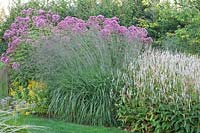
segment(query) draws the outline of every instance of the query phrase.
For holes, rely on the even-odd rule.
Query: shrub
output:
[[[199,81],[200,71],[199,67],[200,63],[200,59],[196,56],[187,56],[183,54],[173,54],[169,52],[147,51],[139,57],[137,62],[130,64],[128,71],[117,76],[124,81],[124,88],[121,92],[121,100],[117,103],[118,111],[118,119],[122,124],[126,128],[133,131],[148,132],[200,132],[199,126],[200,122],[199,117],[199,111],[198,111],[200,107],[199,102],[199,90],[200,86]]]
[[[175,49],[180,52],[184,52],[194,54],[199,54],[199,24],[198,26],[199,19],[199,15],[200,13],[198,8],[196,5],[195,1],[190,3],[188,3],[186,1],[182,2],[173,4],[167,3],[160,3],[145,9],[144,13],[147,17],[142,18],[138,18],[138,25],[147,29],[149,33],[150,36],[154,38],[155,42],[154,46],[158,48],[162,48],[170,50],[174,50]],[[172,42],[169,46],[169,42]]]
[[[9,66],[12,66],[13,69],[17,69],[19,66],[19,61],[22,65],[24,62],[24,60],[29,56],[28,52],[32,50],[32,46],[30,44],[33,40],[37,39],[40,36],[49,34],[50,30],[46,27],[56,24],[59,20],[59,15],[51,13],[52,12],[46,12],[43,10],[35,10],[30,8],[22,11],[23,16],[19,16],[15,19],[14,23],[11,24],[10,29],[6,30],[3,37],[6,40],[8,40],[8,46],[7,51],[3,53],[0,60]]]
[[[187,18],[191,18],[187,20],[189,21],[188,22],[188,23],[185,27],[177,29],[174,34],[168,34],[168,36],[166,38],[167,41],[175,40],[176,48],[179,51],[194,54],[199,54],[200,52],[199,41],[200,43],[200,36],[199,32],[200,26],[198,24],[200,20],[199,14],[200,14],[199,10],[198,10],[195,8],[190,9],[186,8],[181,11],[184,13]],[[167,46],[167,48],[169,48],[170,49],[172,47]]]

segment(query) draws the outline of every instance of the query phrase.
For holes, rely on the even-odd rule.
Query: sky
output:
[[[8,15],[8,6],[10,2],[11,4],[13,0],[0,0],[0,9],[3,8],[4,9],[6,14]],[[29,0],[20,0],[23,2],[27,2]]]
[[[8,13],[8,12],[7,8],[10,0],[0,0],[0,7],[2,10],[2,7],[5,11],[7,15]]]

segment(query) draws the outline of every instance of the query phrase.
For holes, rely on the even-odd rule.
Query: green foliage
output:
[[[188,20],[188,23],[185,27],[177,29],[174,34],[168,34],[166,40],[175,40],[175,45],[177,46],[177,50],[181,51],[182,52],[190,53],[195,54],[199,54],[200,52],[200,28],[199,23],[200,19],[199,14],[200,14],[199,10],[198,10],[194,8],[190,9],[186,8],[185,10],[184,8],[183,14],[185,14],[185,18],[183,18],[184,22],[186,20]]]
[[[136,18],[140,17],[144,15],[143,12],[146,7],[146,6],[142,1],[132,0],[115,1],[105,0],[100,1],[96,0],[73,0],[69,1],[65,0],[60,0],[62,1],[54,1],[49,3],[49,6],[51,10],[58,13],[63,17],[70,16],[74,16],[84,20],[86,20],[90,17],[88,16],[96,16],[100,14],[108,18],[115,16],[119,18],[121,20],[120,23],[121,25],[128,26],[135,24],[136,20]]]
[[[178,10],[174,5],[170,5],[170,3],[162,3],[160,4],[156,4],[155,6],[151,6],[151,7],[146,9],[145,12],[145,14],[149,14],[150,17],[148,19],[147,17],[139,19],[138,21],[139,25],[148,29],[150,36],[157,40],[166,35],[166,33],[173,33],[176,29],[177,31],[178,26],[183,26],[183,28],[185,24],[184,24],[186,20],[182,22],[181,21],[180,19],[182,19],[180,15],[182,14],[182,13],[178,11]]]
[[[195,54],[199,54],[199,37],[200,39],[199,32],[199,27],[200,29],[199,22],[200,18],[199,16],[200,12],[196,5],[198,3],[192,2],[194,3],[186,3],[182,2],[184,3],[172,5],[168,3],[165,3],[157,4],[154,6],[149,7],[151,8],[146,8],[144,14],[145,14],[150,17],[139,18],[138,20],[139,26],[144,27],[148,30],[150,36],[154,38],[155,42],[154,46],[167,49],[180,51],[183,52]],[[168,44],[169,42],[174,42],[169,45]]]
[[[27,85],[20,85],[20,83],[15,81],[10,86],[10,96],[18,101],[22,102],[26,102],[24,103],[27,109],[27,110],[24,111],[23,114],[37,113],[38,114],[46,114],[48,105],[47,98],[48,98],[47,93],[48,95],[47,85],[42,82],[37,81],[33,80],[29,80],[27,84],[26,82]]]
[[[175,105],[173,105],[166,103],[160,103],[148,104],[147,102],[142,107],[140,104],[136,104],[136,100],[132,100],[134,101],[126,101],[124,104],[127,106],[122,106],[119,111],[120,120],[124,122],[124,126],[128,129],[134,132],[138,131],[141,132],[183,132],[192,133],[199,132],[200,130],[198,126],[200,124],[199,117],[200,113],[196,110],[199,110],[200,106],[199,104],[192,105],[190,109],[183,109],[181,104],[178,109]],[[138,103],[142,103],[144,101],[137,101]],[[146,97],[145,100],[147,100]]]

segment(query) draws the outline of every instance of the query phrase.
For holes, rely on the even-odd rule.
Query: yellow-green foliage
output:
[[[39,81],[31,80],[27,82],[27,85],[22,85],[18,82],[13,82],[10,87],[10,93],[9,93],[13,98],[18,100],[25,101],[26,103],[27,108],[30,108],[30,112],[45,113],[46,113],[47,105],[47,87],[45,83]],[[31,109],[30,107],[31,105]]]

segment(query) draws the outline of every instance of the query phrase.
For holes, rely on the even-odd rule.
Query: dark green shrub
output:
[[[144,14],[149,14],[150,17],[139,18],[138,21],[139,25],[146,28],[149,32],[150,36],[154,38],[155,42],[154,46],[156,47],[179,51],[189,53],[195,54],[198,53],[199,55],[199,29],[200,27],[198,23],[199,23],[199,14],[200,14],[199,10],[196,6],[195,0],[194,3],[189,3],[185,2],[173,5],[169,3],[164,3],[156,4],[156,6],[151,6],[150,8],[146,8]],[[165,42],[170,42],[169,45]]]
[[[191,8],[193,9],[185,9],[185,15],[187,11],[187,13],[188,23],[185,27],[177,29],[173,34],[168,34],[166,38],[166,40],[177,40],[174,43],[175,46],[176,44],[176,49],[182,52],[184,52],[194,54],[200,54],[200,28],[199,24],[200,18],[200,11],[195,8]]]

